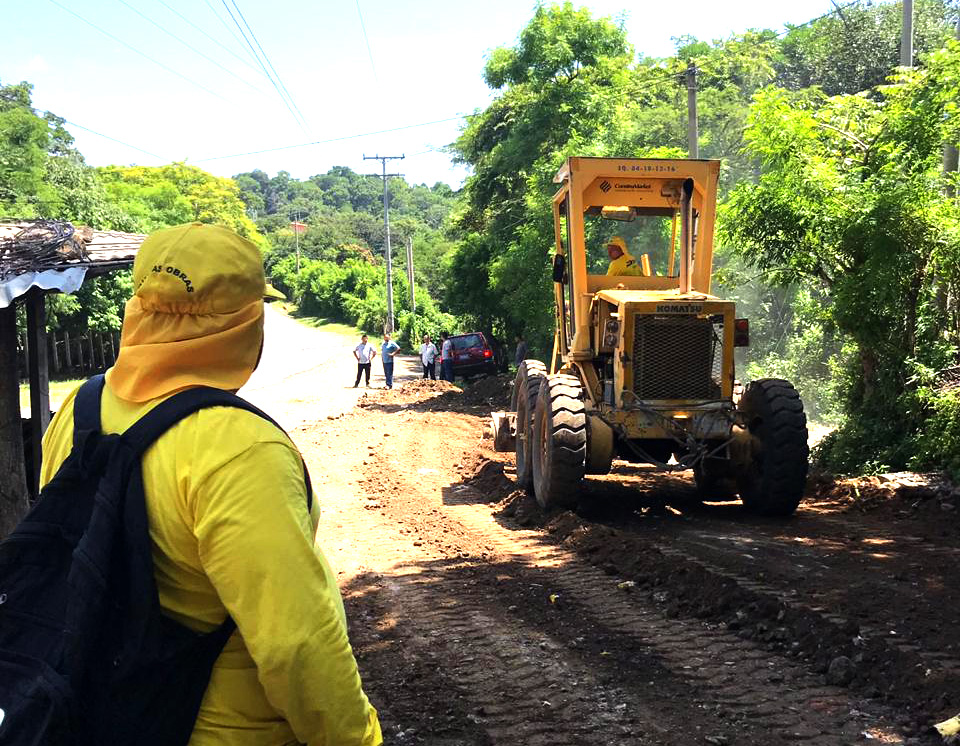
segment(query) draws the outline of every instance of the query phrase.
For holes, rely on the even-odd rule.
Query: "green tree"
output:
[[[913,399],[917,367],[937,369],[955,359],[959,343],[957,310],[941,300],[956,294],[960,256],[960,215],[955,201],[944,197],[941,157],[943,143],[957,141],[960,125],[952,114],[960,93],[960,44],[951,41],[949,47],[930,56],[927,67],[909,71],[869,95],[827,96],[815,89],[794,93],[772,87],[757,95],[747,134],[749,152],[765,170],[757,183],[736,188],[723,216],[723,235],[750,265],[764,271],[773,282],[815,284],[830,299],[830,320],[856,344],[856,369],[846,400],[848,420],[833,453],[835,463],[849,467],[851,458],[864,457],[872,463],[903,466],[908,456],[908,437],[923,421]]]
[[[246,206],[240,196],[240,190],[234,180],[215,176],[197,167],[180,162],[158,167],[128,166],[109,166],[97,170],[109,196],[134,219],[141,230],[147,232],[192,221],[221,224],[258,243],[263,239],[246,213]]]

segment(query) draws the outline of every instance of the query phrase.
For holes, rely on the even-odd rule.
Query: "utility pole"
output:
[[[903,16],[900,55],[900,66],[905,67],[912,67],[913,63],[913,0],[902,0]]]
[[[943,169],[945,174],[954,173],[958,171],[958,148],[956,143],[952,144],[948,144],[944,149],[943,160]],[[956,191],[953,187],[948,185],[946,193],[950,196],[956,196]],[[960,17],[958,17],[956,29],[956,38],[960,41]]]
[[[407,242],[407,250],[406,254],[407,266],[407,276],[409,289],[411,310],[414,315],[416,314],[416,305],[414,289],[413,245],[413,238],[409,235]]]
[[[403,160],[406,155],[396,156],[381,156],[377,155],[368,157],[364,153],[363,160],[380,160],[382,164],[382,173],[384,193],[383,195],[384,211],[386,271],[387,305],[387,316],[385,332],[393,334],[394,328],[393,296],[392,277],[392,256],[389,220],[389,206],[387,178],[395,176],[399,177],[403,174],[387,174],[386,167],[387,160]]]
[[[294,223],[294,228],[296,252],[296,274],[299,274],[300,268],[300,253],[299,242],[300,220],[300,212],[297,211]]]
[[[690,61],[686,71],[686,80],[688,96],[688,156],[693,159],[699,158],[698,135],[697,94],[696,66]]]

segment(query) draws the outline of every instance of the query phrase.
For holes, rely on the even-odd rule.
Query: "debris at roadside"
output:
[[[944,475],[936,473],[929,474],[906,472],[860,477],[834,478],[825,476],[811,479],[807,492],[806,503],[810,508],[837,510],[846,513],[870,513],[877,517],[887,517],[895,519],[928,517],[940,522],[944,513],[954,512],[960,504],[960,487],[955,487]]]

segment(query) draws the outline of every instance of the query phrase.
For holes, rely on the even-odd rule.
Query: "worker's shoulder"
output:
[[[185,419],[182,425],[200,434],[207,434],[220,440],[231,441],[238,447],[246,447],[258,443],[280,443],[292,446],[291,440],[279,426],[265,416],[238,406],[223,405],[202,409]]]

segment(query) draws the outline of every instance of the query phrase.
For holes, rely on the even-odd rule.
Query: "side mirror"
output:
[[[554,283],[563,284],[566,282],[566,276],[565,257],[561,254],[555,254],[553,262],[553,268],[552,275]]]

